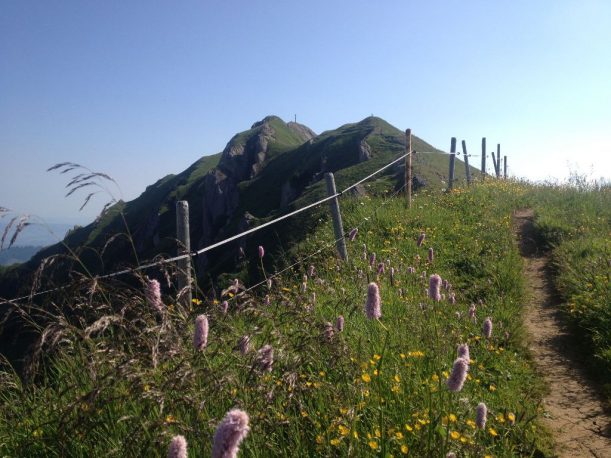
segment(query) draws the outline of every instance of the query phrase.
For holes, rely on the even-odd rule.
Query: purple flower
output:
[[[172,439],[168,449],[167,458],[187,458],[187,443],[185,438],[181,435],[175,435]]]
[[[239,451],[240,444],[248,434],[249,430],[249,417],[247,413],[238,409],[233,409],[228,412],[217,428],[213,439],[212,458],[236,458]]]
[[[454,362],[451,374],[450,375],[446,382],[449,390],[453,392],[457,392],[462,389],[467,376],[469,365],[468,361],[464,359],[459,357]]]
[[[429,289],[428,294],[430,298],[436,301],[440,301],[441,299],[440,289],[441,283],[441,277],[437,274],[432,274],[429,280]]]
[[[379,276],[385,272],[385,266],[383,262],[379,262],[381,263],[378,263],[377,272]]]
[[[425,232],[421,232],[417,240],[417,246],[420,247],[421,247],[424,241],[426,234],[425,236]]]
[[[338,331],[339,332],[343,332],[345,321],[343,315],[339,315],[336,320],[336,328]]]
[[[469,313],[469,317],[473,323],[474,322],[476,321],[476,308],[475,304],[471,304],[471,305],[468,312]]]
[[[484,320],[482,328],[484,336],[488,339],[490,339],[491,338],[493,326],[492,321],[490,317],[488,317]]]
[[[334,333],[334,329],[333,325],[329,322],[326,322],[324,325],[323,335],[326,341],[330,341],[333,339]]]
[[[434,252],[433,247],[430,247],[428,251],[428,262],[431,263],[433,262],[434,258]]]
[[[358,228],[355,228],[351,230],[349,234],[349,239],[351,242],[354,241],[358,233]]]
[[[465,359],[469,364],[470,362],[470,354],[468,344],[462,344],[458,346],[457,351],[457,357]]]
[[[250,352],[250,336],[246,335],[244,335],[239,339],[238,344],[239,351],[244,355]]]
[[[476,418],[475,422],[477,427],[481,429],[485,429],[485,427],[487,419],[487,406],[483,403],[479,403],[476,409]]]
[[[369,259],[369,265],[372,266],[375,264],[376,256],[376,254],[375,253],[371,253]]]
[[[262,372],[271,372],[274,360],[273,357],[273,349],[271,345],[264,345],[258,352],[256,361],[259,368]]]
[[[259,258],[263,258],[265,254],[265,251],[263,246],[259,246],[258,248],[258,252]]]
[[[411,266],[409,268],[408,266],[407,272],[410,274],[415,274],[416,272],[416,271],[415,267]]]
[[[379,292],[379,288],[377,284],[372,281],[368,286],[368,290],[367,301],[365,306],[365,310],[366,316],[370,319],[379,319],[381,316],[381,301]]]
[[[200,315],[196,317],[195,324],[195,328],[193,342],[194,348],[199,351],[201,351],[207,346],[209,325],[208,323],[208,319],[206,315]]]
[[[161,299],[160,288],[160,284],[157,280],[153,279],[154,280],[148,280],[145,295],[146,300],[149,306],[161,313],[165,310]]]

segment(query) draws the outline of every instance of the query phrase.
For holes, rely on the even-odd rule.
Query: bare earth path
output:
[[[533,210],[522,210],[515,213],[514,218],[515,227],[520,237],[521,252],[525,262],[525,274],[529,291],[530,301],[526,314],[526,325],[530,339],[530,348],[539,372],[544,376],[550,391],[543,401],[546,412],[546,424],[553,433],[557,452],[559,457],[611,457],[610,421],[599,398],[580,370],[579,357],[561,321],[558,305],[554,298],[551,279],[546,270],[548,259],[544,253],[540,253],[534,240]]]

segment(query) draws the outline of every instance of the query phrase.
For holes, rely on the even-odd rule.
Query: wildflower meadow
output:
[[[275,261],[278,269],[308,255],[307,260],[278,276],[262,261],[271,254],[264,245],[250,255],[266,281],[251,291],[239,280],[226,285],[213,296],[198,291],[192,304],[182,304],[164,292],[164,278],[141,278],[138,286],[113,280],[85,290],[73,289],[47,306],[57,312],[30,362],[29,378],[19,377],[6,363],[0,373],[0,456],[211,456],[215,457],[324,456],[476,456],[481,457],[544,456],[551,451],[550,437],[540,423],[541,399],[545,389],[530,360],[522,321],[525,296],[521,259],[511,220],[512,211],[526,205],[537,208],[540,190],[517,182],[491,180],[447,193],[420,192],[409,210],[403,197],[349,197],[341,200],[344,224],[349,233],[347,262],[335,254],[332,225],[328,221]],[[604,255],[591,251],[577,264],[587,276],[578,278],[574,269],[561,267],[573,246],[560,245],[556,257],[569,308],[581,323],[592,323],[588,309],[596,306],[599,295],[587,292],[597,288],[608,291],[608,241],[598,240]],[[603,358],[608,357],[608,327],[589,332]],[[541,225],[546,219],[545,205],[541,205]],[[571,238],[576,251],[585,247]],[[581,281],[593,285],[583,290]]]

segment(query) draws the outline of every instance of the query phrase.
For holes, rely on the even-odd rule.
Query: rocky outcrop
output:
[[[370,159],[372,154],[371,149],[367,142],[364,139],[359,142],[358,148],[359,158],[359,162],[363,162]]]
[[[271,125],[267,122],[262,122],[262,124],[256,123],[248,134],[244,140],[245,134],[238,134],[230,141],[223,152],[218,168],[222,169],[226,175],[238,181],[241,181],[253,178],[261,169],[262,165],[266,158],[269,142],[275,140],[275,131]]]
[[[304,141],[308,141],[313,139],[316,135],[314,131],[313,131],[308,127],[304,125],[294,122],[288,122],[287,125],[290,129],[299,135]]]

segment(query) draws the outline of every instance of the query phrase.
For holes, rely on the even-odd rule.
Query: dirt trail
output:
[[[515,227],[520,239],[521,252],[525,262],[525,272],[530,301],[526,315],[526,325],[529,334],[530,348],[538,370],[544,376],[550,391],[544,400],[546,424],[553,433],[557,452],[559,457],[582,457],[611,458],[611,423],[604,411],[602,402],[583,374],[579,363],[580,359],[568,333],[562,323],[557,300],[554,296],[550,276],[547,270],[548,257],[538,250],[534,237],[533,210],[522,210],[515,213],[514,218]]]

